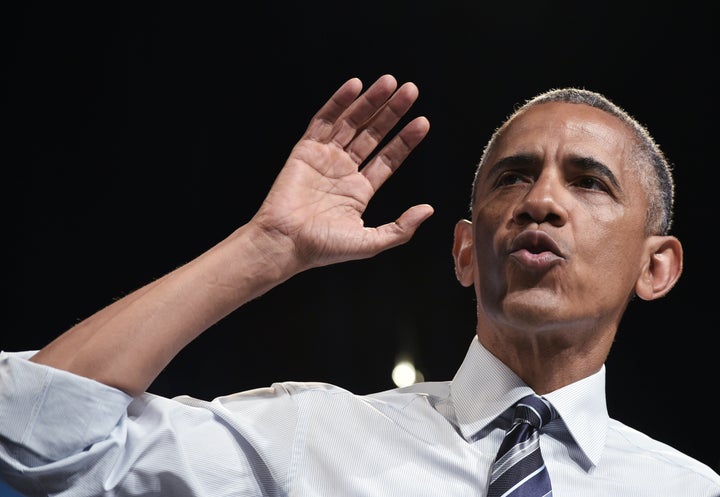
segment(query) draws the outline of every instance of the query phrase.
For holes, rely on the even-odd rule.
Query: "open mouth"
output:
[[[511,257],[523,266],[532,269],[545,269],[562,261],[564,257],[556,242],[545,232],[538,230],[529,230],[521,233],[513,240],[510,252]]]
[[[543,231],[537,230],[529,230],[521,233],[514,239],[511,248],[511,252],[525,250],[532,254],[540,254],[545,252],[549,252],[559,257],[562,257],[562,253],[554,240],[548,234]]]

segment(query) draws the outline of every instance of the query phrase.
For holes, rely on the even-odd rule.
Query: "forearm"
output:
[[[32,360],[94,379],[134,395],[143,392],[179,351],[205,330],[234,310],[295,274],[298,270],[294,263],[292,249],[272,239],[249,224],[240,228],[226,239],[197,258],[117,301],[81,322],[60,336],[36,354]]]
[[[312,119],[303,137],[295,146],[258,211],[249,223],[196,259],[114,303],[66,332],[33,357],[34,361],[88,377],[135,395],[145,390],[172,358],[199,334],[237,308],[304,269],[371,257],[380,252],[407,242],[421,223],[432,214],[432,206],[420,204],[410,207],[395,220],[376,227],[366,227],[362,216],[373,194],[401,164],[430,129],[427,119],[419,117],[409,122],[378,151],[374,150],[412,105],[419,94],[414,84],[407,83],[398,88],[393,76],[383,75],[360,96],[363,84],[355,77],[342,85]],[[375,156],[363,167],[359,167],[373,152]]]

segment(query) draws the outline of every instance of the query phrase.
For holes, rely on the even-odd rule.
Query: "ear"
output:
[[[454,233],[453,253],[456,277],[462,286],[468,287],[474,284],[474,260],[475,258],[473,246],[473,230],[472,223],[468,220],[462,219],[456,223]]]
[[[650,236],[646,242],[646,252],[649,256],[635,285],[636,294],[644,300],[653,300],[664,296],[670,291],[680,277],[683,266],[683,250],[680,241],[672,236]]]

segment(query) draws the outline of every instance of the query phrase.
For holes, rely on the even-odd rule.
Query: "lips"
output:
[[[559,262],[565,258],[557,243],[549,235],[543,231],[537,230],[527,230],[519,234],[512,242],[510,250],[510,256],[522,265],[532,269],[544,269],[553,265]]]
[[[538,230],[527,230],[519,234],[513,241],[511,248],[511,252],[513,252],[524,249],[532,253],[551,252],[556,255],[562,257],[562,254],[559,248],[555,242],[546,232]]]

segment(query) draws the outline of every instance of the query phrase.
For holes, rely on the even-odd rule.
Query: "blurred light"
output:
[[[402,360],[397,363],[393,369],[392,374],[392,379],[396,386],[403,387],[414,384],[418,378],[418,373],[415,368],[413,363],[407,360]]]

